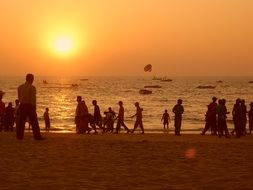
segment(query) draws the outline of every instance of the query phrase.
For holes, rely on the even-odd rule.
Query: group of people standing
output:
[[[212,97],[212,102],[207,106],[206,119],[206,121],[205,126],[201,134],[204,135],[210,128],[212,136],[213,135],[217,135],[220,137],[224,136],[228,138],[230,137],[230,134],[227,125],[227,115],[231,113],[227,111],[226,103],[226,99],[220,99],[218,100],[218,104],[216,103],[217,99],[216,97]],[[231,133],[233,136],[235,132],[236,133],[236,137],[239,137],[238,138],[247,134],[246,130],[247,120],[247,112],[248,114],[249,122],[249,131],[250,135],[253,128],[253,103],[250,103],[250,111],[248,112],[245,103],[245,100],[237,98],[235,103],[233,107],[232,114],[234,126],[234,130]]]
[[[41,140],[45,139],[41,136],[36,110],[36,88],[33,84],[34,79],[34,75],[32,74],[27,74],[25,83],[20,85],[18,88],[18,98],[15,102],[15,108],[12,107],[12,103],[10,102],[6,108],[5,105],[3,101],[2,100],[4,93],[5,92],[0,91],[0,131],[4,130],[5,131],[14,131],[14,123],[16,123],[16,138],[20,140],[24,139],[25,123],[29,121],[29,125],[31,125],[33,131],[33,135],[35,140]],[[49,110],[47,107],[44,114],[46,128],[49,132],[50,125]]]
[[[108,109],[109,110],[104,112],[105,116],[104,118],[102,117],[99,106],[98,105],[96,100],[92,100],[92,104],[94,107],[94,113],[93,115],[88,112],[88,108],[85,102],[82,98],[81,96],[77,96],[77,103],[75,120],[76,126],[76,132],[80,134],[87,133],[85,132],[90,133],[91,130],[94,130],[95,135],[97,132],[97,127],[102,130],[103,133],[107,132],[112,133],[114,130],[114,121],[117,120],[116,129],[115,128],[115,133],[119,133],[121,126],[125,129],[127,133],[133,133],[139,125],[143,135],[144,131],[142,119],[142,113],[143,109],[142,109],[137,101],[135,104],[136,110],[136,114],[130,117],[136,117],[136,121],[134,127],[134,128],[131,132],[129,129],[125,124],[124,121],[124,111],[123,102],[121,101],[118,102],[119,107],[119,111],[117,117],[115,112],[114,112],[110,106]]]
[[[139,102],[135,102],[136,112],[131,118],[136,117],[136,122],[135,120],[134,128],[131,130],[125,125],[124,120],[124,111],[123,102],[121,101],[118,102],[119,108],[118,115],[113,111],[111,107],[108,108],[108,111],[104,111],[105,117],[101,117],[101,112],[96,100],[91,101],[94,108],[94,113],[93,115],[88,112],[88,108],[85,102],[81,96],[77,96],[77,103],[75,120],[76,128],[76,132],[80,134],[86,133],[90,133],[90,131],[94,130],[94,133],[97,134],[97,127],[102,130],[103,133],[108,132],[113,134],[114,128],[114,123],[116,119],[117,121],[116,127],[114,133],[118,134],[123,126],[127,133],[133,133],[139,127],[143,135],[144,133],[143,120],[143,113],[142,115],[143,110],[140,106]],[[174,125],[175,127],[175,135],[180,135],[182,119],[182,115],[184,111],[182,104],[182,100],[180,98],[172,110],[175,115]],[[169,114],[166,109],[161,119],[164,125],[164,130],[167,126],[167,131],[169,124],[170,118]]]

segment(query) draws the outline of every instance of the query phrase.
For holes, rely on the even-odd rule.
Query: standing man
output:
[[[3,96],[5,93],[4,92],[0,90],[0,133],[3,129],[4,125],[5,109],[5,104],[2,100]]]
[[[119,133],[121,126],[125,127],[124,128],[127,132],[128,134],[130,131],[127,127],[124,122],[124,110],[123,103],[124,102],[120,101],[118,103],[120,107],[119,110],[118,117],[117,115],[118,122],[117,120],[116,132],[114,133]]]
[[[34,139],[37,140],[41,140],[45,139],[41,137],[40,129],[37,117],[36,108],[36,88],[32,84],[34,80],[34,75],[32,74],[27,74],[26,77],[26,82],[18,87],[18,98],[20,102],[19,112],[20,116],[19,121],[17,125],[17,129],[16,131],[17,135],[17,139],[22,140],[24,137],[25,124],[28,117],[31,124],[33,132]]]
[[[182,100],[180,99],[178,99],[177,103],[173,108],[173,110],[172,110],[175,115],[174,121],[175,131],[175,135],[180,136],[181,127],[182,119],[182,115],[184,111],[184,107],[182,105]]]
[[[134,127],[134,129],[130,132],[133,133],[134,133],[134,132],[139,125],[142,131],[142,134],[144,134],[144,131],[142,119],[142,113],[143,109],[139,106],[139,102],[136,102],[135,104],[136,110],[136,114],[130,117],[132,118],[136,116],[136,121]]]

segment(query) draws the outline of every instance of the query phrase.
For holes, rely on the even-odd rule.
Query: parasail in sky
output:
[[[145,72],[151,72],[152,70],[152,66],[153,65],[149,64],[145,66],[144,69]]]

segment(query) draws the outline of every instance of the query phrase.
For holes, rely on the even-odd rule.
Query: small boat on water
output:
[[[223,83],[223,81],[222,80],[218,80],[218,81],[215,82],[217,83]]]
[[[164,82],[171,82],[172,80],[173,79],[169,79],[166,77],[153,77],[152,81],[153,80],[158,80]]]
[[[83,78],[85,79],[80,79],[80,81],[87,81],[89,79],[87,79]]]
[[[253,83],[253,81],[249,81],[248,83]]]
[[[172,82],[174,80],[170,79],[164,78],[160,81],[165,82]]]
[[[216,88],[216,86],[206,85],[201,85],[196,87],[199,89],[212,89]]]
[[[139,89],[139,94],[148,95],[148,94],[152,94],[152,91],[151,90],[141,89],[140,91]]]
[[[43,80],[43,84],[47,84],[49,83],[45,80]]]
[[[154,76],[152,80],[162,80],[162,77],[158,77]]]
[[[144,86],[144,88],[162,88],[162,86],[158,85],[146,85],[148,86]]]
[[[71,84],[71,87],[78,87],[78,84]]]

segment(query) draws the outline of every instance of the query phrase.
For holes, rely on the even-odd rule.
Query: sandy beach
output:
[[[177,137],[171,134],[144,134],[146,135],[134,134],[129,135],[125,134],[116,135],[114,134],[95,135],[59,134],[44,134],[47,140],[41,141],[34,141],[30,133],[25,134],[25,139],[21,141],[15,140],[15,134],[2,132],[0,135],[0,162],[1,166],[0,175],[0,189],[75,189],[253,189],[253,181],[252,177],[253,165],[253,155],[252,151],[253,139],[253,135],[238,139],[234,138],[228,139],[210,136],[192,135],[187,134]]]

